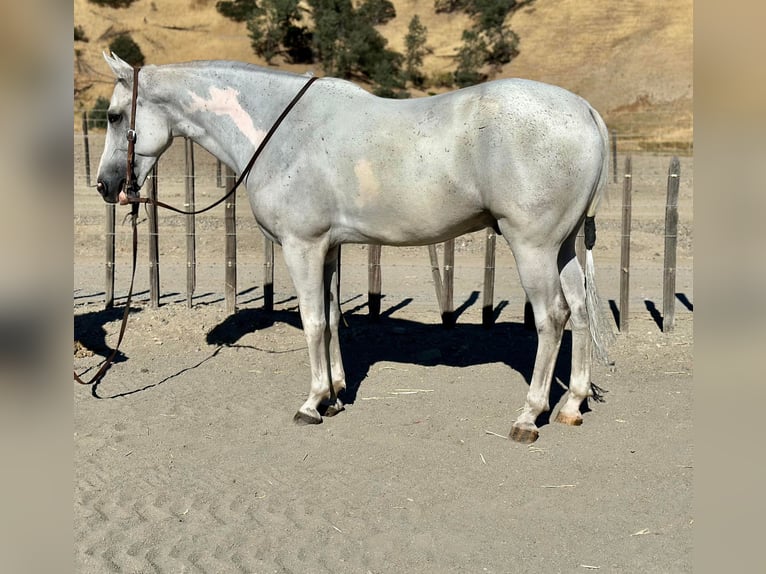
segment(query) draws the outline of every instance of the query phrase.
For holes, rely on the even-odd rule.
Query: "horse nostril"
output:
[[[98,192],[102,195],[105,195],[107,190],[106,186],[103,181],[98,181],[97,184],[96,188]]]

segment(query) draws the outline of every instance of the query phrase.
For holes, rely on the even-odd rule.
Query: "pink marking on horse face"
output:
[[[242,107],[238,99],[239,92],[231,87],[221,89],[214,87],[209,88],[210,99],[204,99],[195,93],[189,92],[193,103],[186,107],[186,112],[205,112],[229,116],[240,131],[255,147],[259,144],[267,133],[256,128],[251,117]]]

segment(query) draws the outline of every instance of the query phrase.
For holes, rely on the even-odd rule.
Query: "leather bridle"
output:
[[[249,174],[259,156],[282,122],[312,84],[318,77],[314,76],[310,78],[282,112],[265,136],[255,151],[245,168],[235,182],[232,188],[221,198],[212,204],[200,210],[194,211],[184,211],[150,197],[142,198],[137,194],[139,189],[134,171],[135,155],[135,143],[137,139],[135,125],[138,91],[138,78],[141,67],[134,67],[130,121],[127,137],[128,143],[125,193],[131,208],[132,244],[132,268],[130,285],[117,343],[113,351],[90,380],[85,381],[74,371],[74,381],[84,385],[91,385],[101,380],[113,362],[117,354],[125,332],[132,298],[137,258],[137,224],[138,208],[140,203],[151,204],[168,209],[181,214],[194,215],[203,213],[217,206],[233,194]]]

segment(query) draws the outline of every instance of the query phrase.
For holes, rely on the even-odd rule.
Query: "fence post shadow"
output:
[[[663,328],[663,318],[660,312],[657,308],[654,302],[650,300],[644,300],[644,303],[652,318],[655,322],[661,331]]]
[[[609,307],[612,313],[612,315],[616,325],[619,327],[622,324],[620,323],[621,315],[620,310],[615,300],[609,299],[608,304],[609,302]]]
[[[675,295],[678,300],[682,304],[691,312],[693,312],[693,303],[689,301],[685,293],[676,293]]]

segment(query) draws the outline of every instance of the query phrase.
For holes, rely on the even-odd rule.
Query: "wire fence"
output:
[[[164,154],[148,181],[148,193],[162,196],[162,200],[189,209],[204,207],[225,193],[224,188],[234,180],[233,173],[205,150],[180,137]],[[630,276],[631,212],[632,189],[642,175],[634,176],[630,153],[620,153],[618,143],[621,137],[612,131],[612,157],[610,185],[616,188],[622,182],[620,288],[619,305],[612,303],[616,322],[620,332],[628,332]],[[662,317],[658,323],[664,332],[672,331],[674,323],[675,287],[675,266],[678,235],[678,218],[677,211],[681,164],[679,158],[656,154],[655,164],[669,161],[667,172],[668,201],[665,210],[665,263],[664,267]],[[454,290],[455,239],[429,247],[430,270],[434,285],[436,300],[443,323],[448,327],[455,322]],[[87,118],[83,113],[81,131],[74,134],[75,191],[94,186],[94,170],[104,146],[105,131],[89,129]],[[227,312],[234,312],[237,307],[237,224],[234,198],[225,205],[224,223],[226,240],[224,292]],[[491,326],[496,316],[494,297],[495,255],[496,235],[488,228],[482,240],[485,259],[483,282],[482,320],[484,325]],[[185,216],[187,282],[186,287],[187,306],[193,306],[195,297],[198,224],[211,220]],[[114,206],[106,206],[105,227],[105,307],[114,306],[115,238]],[[382,272],[380,245],[368,248],[368,312],[373,319],[380,314]],[[150,217],[150,303],[158,307],[161,297],[159,273],[160,254],[157,244],[160,233],[156,213]],[[274,245],[264,236],[262,285],[264,309],[272,309],[274,302]],[[654,165],[651,175],[654,187],[658,185],[658,166]],[[525,323],[532,324],[531,308],[525,305]],[[101,202],[99,195],[93,189],[88,201]],[[218,225],[222,222],[220,215],[213,215]],[[244,219],[252,223],[252,216]]]

